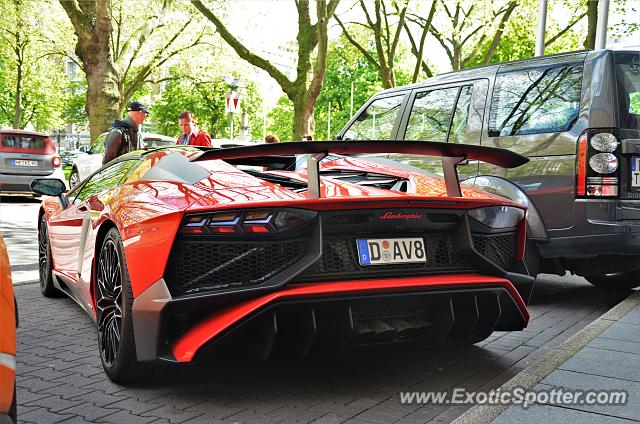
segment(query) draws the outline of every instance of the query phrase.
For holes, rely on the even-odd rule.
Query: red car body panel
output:
[[[94,288],[96,259],[100,246],[100,236],[106,227],[115,226],[121,235],[134,298],[138,297],[163,278],[171,252],[185,214],[254,208],[293,208],[318,211],[418,208],[460,210],[500,205],[526,209],[521,205],[476,189],[462,188],[463,198],[446,197],[446,187],[442,179],[387,166],[373,166],[365,161],[347,158],[329,163],[323,170],[350,170],[381,173],[411,180],[416,193],[404,193],[342,181],[337,178],[321,177],[321,198],[309,198],[306,192],[297,192],[246,173],[221,160],[198,161],[198,165],[209,171],[210,175],[193,184],[160,180],[140,180],[141,176],[171,152],[177,152],[189,157],[195,154],[193,150],[174,148],[146,154],[138,169],[118,186],[62,210],[59,198],[44,197],[40,214],[45,214],[48,223],[54,275],[64,280],[78,303],[95,319]],[[241,318],[279,299],[305,298],[336,293],[384,292],[392,290],[425,289],[493,285],[501,286],[508,291],[520,311],[525,325],[529,318],[525,302],[508,279],[474,274],[452,274],[388,279],[374,278],[323,282],[281,287],[276,291],[233,303],[215,312],[179,337],[171,347],[177,362],[189,362],[200,348]],[[306,170],[298,171],[271,171],[266,174],[285,176],[305,183],[307,179]],[[518,261],[523,258],[526,227],[521,223],[518,235]]]
[[[284,289],[277,292],[267,294],[223,309],[213,314],[185,333],[182,337],[177,340],[172,349],[177,362],[190,362],[197,353],[199,349],[230,326],[252,313],[279,299],[315,297],[330,294],[365,293],[408,290],[423,288],[441,288],[455,286],[503,286],[513,296],[524,313],[526,322],[530,319],[524,302],[509,280],[478,275],[463,275],[428,276],[415,278],[403,278],[347,281],[337,281],[328,283],[306,284]]]

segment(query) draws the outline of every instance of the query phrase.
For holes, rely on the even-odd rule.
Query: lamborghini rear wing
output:
[[[527,163],[529,159],[516,153],[504,149],[461,144],[453,144],[421,141],[391,140],[377,140],[375,141],[328,141],[306,142],[292,142],[264,144],[253,146],[205,150],[199,155],[192,157],[191,161],[220,159],[222,160],[303,154],[308,154],[307,164],[309,197],[320,197],[320,181],[319,162],[330,153],[345,155],[356,154],[399,153],[441,157],[448,197],[461,197],[461,190],[456,168],[458,164],[466,160],[477,160],[508,168],[513,168]]]

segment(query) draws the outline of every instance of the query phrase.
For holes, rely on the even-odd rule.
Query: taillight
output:
[[[577,170],[576,195],[587,197],[614,197],[619,195],[619,176],[620,162],[618,149],[619,143],[615,136],[608,130],[587,130],[581,135],[578,145]]]
[[[52,158],[52,165],[55,169],[56,168],[60,167],[61,163],[61,159],[59,156],[55,155]]]
[[[316,212],[297,209],[250,209],[252,210],[224,211],[193,215],[188,215],[184,220],[180,233],[188,235],[211,234],[258,234],[273,233],[292,229],[308,222],[317,216]]]

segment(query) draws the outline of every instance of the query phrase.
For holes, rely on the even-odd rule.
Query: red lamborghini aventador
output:
[[[220,149],[180,146],[133,152],[116,159],[66,193],[63,181],[42,178],[31,185],[34,191],[45,195],[39,217],[40,284],[45,297],[63,293],[73,298],[96,322],[100,357],[107,375],[116,382],[136,381],[164,362],[189,363],[203,356],[204,351],[236,349],[267,359],[271,354],[304,356],[314,352],[339,352],[356,345],[414,340],[433,347],[449,342],[476,343],[497,330],[521,330],[529,321],[526,305],[533,283],[523,263],[526,208],[476,189],[460,187],[455,166],[465,159],[479,160],[510,168],[527,162],[526,158],[501,149],[422,142],[377,141],[373,142],[298,142]],[[444,180],[408,166],[356,155],[387,153],[442,156]]]

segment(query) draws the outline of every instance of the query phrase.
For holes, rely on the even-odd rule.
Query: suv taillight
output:
[[[581,197],[615,197],[619,195],[620,152],[618,148],[620,144],[610,128],[599,130],[586,130],[581,136],[578,143],[576,178],[576,196]]]
[[[52,165],[55,169],[56,168],[60,167],[61,163],[61,159],[60,156],[54,155],[52,158]]]

